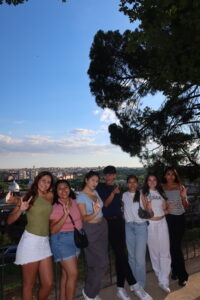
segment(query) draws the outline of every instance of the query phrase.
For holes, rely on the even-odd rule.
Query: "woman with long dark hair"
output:
[[[60,300],[74,300],[76,285],[78,274],[77,258],[80,253],[80,249],[75,246],[74,239],[74,227],[70,218],[69,215],[71,216],[74,222],[77,229],[82,229],[82,223],[80,213],[75,199],[75,195],[71,189],[70,184],[67,180],[58,180],[55,186],[53,206],[53,210],[50,216],[50,225],[51,235],[50,242],[52,251],[56,262],[60,262],[62,269],[62,275],[60,285]]]
[[[183,237],[185,229],[185,210],[189,205],[187,199],[187,195],[185,187],[181,183],[179,176],[177,172],[174,168],[170,167],[165,170],[163,181],[163,188],[167,197],[167,201],[168,205],[172,205],[166,218],[168,224],[170,240],[170,250],[172,261],[171,265],[172,271],[171,278],[175,280],[178,279],[179,286],[185,286],[188,279],[188,274],[185,268],[184,258],[181,247]]]
[[[105,273],[108,266],[108,234],[107,223],[103,216],[102,211],[103,203],[101,199],[95,189],[98,184],[99,180],[99,174],[93,171],[89,171],[85,176],[83,184],[83,189],[79,194],[77,198],[77,202],[79,207],[83,222],[83,227],[86,232],[88,239],[89,244],[87,248],[84,249],[86,259],[87,269],[87,275],[84,288],[82,291],[85,300],[90,300],[92,299],[99,300],[102,298],[98,295],[100,288],[102,279]]]
[[[137,281],[137,283],[133,285],[133,290],[136,295],[141,299],[148,300],[152,300],[151,296],[147,294],[143,288],[144,288],[146,281],[146,259],[147,237],[147,222],[145,219],[141,219],[138,215],[138,212],[140,200],[140,192],[138,188],[138,178],[134,175],[129,175],[127,178],[127,183],[128,191],[123,193],[122,198],[125,222],[126,242],[128,253],[128,261],[132,271]],[[147,210],[151,209],[149,206]]]
[[[22,276],[23,280],[22,289],[22,300],[32,300],[33,296],[33,289],[36,281],[37,273],[39,273],[40,281],[40,287],[38,295],[38,300],[47,300],[52,288],[53,282],[52,255],[49,243],[49,217],[51,213],[53,196],[52,192],[53,182],[53,177],[50,172],[44,171],[37,175],[30,189],[24,197],[20,197],[16,206],[10,214],[7,221],[9,225],[16,221],[22,213],[26,212],[27,218],[27,225],[18,245],[16,256],[15,264],[22,265]]]
[[[151,205],[154,215],[149,221],[148,232],[148,247],[150,255],[152,266],[155,273],[158,279],[159,285],[164,291],[168,293],[170,292],[169,285],[169,279],[171,259],[170,257],[169,238],[168,228],[167,223],[164,215],[168,212],[167,209],[166,197],[163,190],[158,178],[155,174],[149,174],[146,178],[142,191],[143,197],[142,199],[144,207],[148,207],[148,202],[151,202]]]

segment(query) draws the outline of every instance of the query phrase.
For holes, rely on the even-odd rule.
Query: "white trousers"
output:
[[[169,240],[169,236],[167,223],[165,218],[164,218],[158,221],[149,221],[148,232],[148,247],[150,255],[153,270],[158,278],[159,283],[169,286],[169,276],[171,268],[170,246]]]

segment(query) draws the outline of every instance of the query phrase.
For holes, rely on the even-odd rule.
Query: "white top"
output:
[[[126,191],[128,192],[123,193],[122,200],[122,201],[124,205],[124,213],[125,221],[127,222],[131,222],[142,223],[147,221],[143,219],[142,219],[138,216],[139,202],[133,202],[133,199],[135,195],[135,193],[133,193]]]
[[[148,195],[147,197],[150,201],[151,199],[152,209],[154,213],[154,217],[159,217],[165,215],[163,208],[163,201],[165,201],[163,197],[162,197],[158,191],[150,190]]]

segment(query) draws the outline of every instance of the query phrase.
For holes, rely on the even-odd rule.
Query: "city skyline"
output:
[[[118,166],[124,166],[137,167],[142,166],[137,157],[132,158],[117,146],[111,144],[107,128],[109,124],[118,122],[114,113],[108,109],[103,110],[96,105],[94,97],[90,94],[87,72],[89,65],[89,51],[95,34],[99,29],[124,31],[135,27],[129,22],[128,18],[118,11],[119,2],[114,0],[104,0],[100,1],[88,0],[84,1],[78,0],[64,3],[60,1],[34,0],[14,7],[3,5],[0,11],[0,31],[2,39],[0,51],[0,61],[1,65],[0,78],[2,86],[0,92],[1,107],[0,112],[0,168],[29,168],[34,165],[38,167],[51,167],[76,166],[88,167],[112,164]],[[161,103],[161,95],[157,95],[153,98],[149,96],[144,99],[145,104],[155,108]]]

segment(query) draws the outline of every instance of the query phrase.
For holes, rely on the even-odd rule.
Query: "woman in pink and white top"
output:
[[[82,223],[80,213],[78,207],[76,203],[75,196],[72,190],[68,181],[64,180],[58,180],[55,186],[54,201],[52,214],[50,215],[51,245],[51,249],[53,253],[55,262],[60,262],[62,269],[62,275],[60,287],[60,300],[73,300],[74,298],[78,273],[77,258],[81,250],[75,246],[74,239],[74,227],[69,216],[70,213],[74,221],[75,225],[77,229],[82,229]]]

